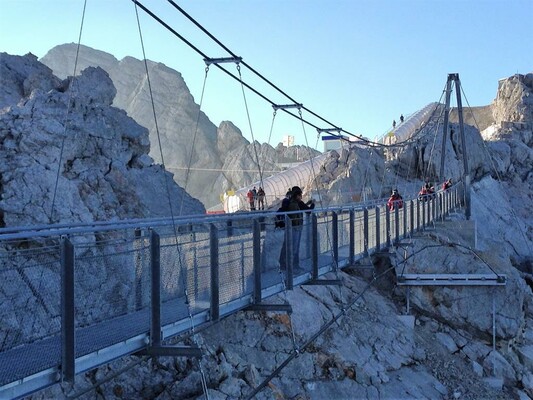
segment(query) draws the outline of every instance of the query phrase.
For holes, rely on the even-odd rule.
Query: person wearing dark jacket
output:
[[[293,269],[295,270],[299,268],[299,252],[300,242],[303,224],[303,213],[299,212],[297,213],[292,213],[288,215],[290,219],[292,228],[292,249]],[[306,203],[303,202],[302,197],[302,191],[300,187],[294,186],[291,190],[291,197],[288,206],[288,211],[293,212],[303,210],[312,210],[315,206],[314,202],[311,200]],[[280,256],[280,269],[286,269],[286,244],[284,241]]]

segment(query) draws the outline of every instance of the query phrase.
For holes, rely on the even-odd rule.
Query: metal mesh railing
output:
[[[287,278],[289,273],[279,274],[282,248],[288,229],[274,228],[274,213],[249,213],[172,221],[164,219],[81,227],[63,227],[52,230],[49,235],[41,232],[12,232],[0,237],[0,317],[3,325],[0,334],[0,386],[17,381],[50,367],[63,371],[62,358],[87,356],[97,365],[101,362],[101,350],[126,343],[141,335],[137,345],[128,352],[145,347],[154,328],[151,324],[155,311],[153,285],[160,294],[161,329],[176,334],[190,329],[193,317],[204,315],[203,323],[229,312],[220,309],[240,309],[250,304],[250,294],[255,302],[261,299],[263,289],[268,289],[270,294],[281,290],[280,277]],[[302,276],[302,271],[315,273],[313,248],[317,245],[318,267],[335,268],[333,257],[338,256],[345,266],[348,255],[365,256],[385,247],[409,235],[412,230],[423,229],[460,205],[461,200],[456,187],[428,201],[406,200],[403,209],[389,211],[384,204],[367,208],[343,207],[304,212],[299,255],[300,268],[293,272]],[[65,340],[62,325],[68,328],[71,323],[76,340]],[[73,299],[72,308],[62,306],[62,294]],[[73,270],[73,283],[61,277]],[[21,364],[13,369],[13,359]],[[154,281],[155,270],[160,278]],[[286,284],[292,288],[292,279]]]

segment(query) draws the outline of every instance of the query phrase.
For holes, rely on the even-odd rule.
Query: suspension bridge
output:
[[[352,135],[358,139],[356,145],[388,150],[389,161],[395,158],[394,149],[409,145],[426,127],[442,128],[444,151],[450,105],[451,83],[456,83],[465,170],[462,181],[449,188],[422,199],[415,196],[404,196],[402,205],[387,206],[383,197],[329,207],[320,206],[304,213],[303,238],[299,251],[300,267],[293,266],[291,213],[284,213],[286,229],[275,229],[275,214],[271,211],[198,216],[172,216],[165,218],[71,224],[61,223],[0,229],[0,257],[3,267],[0,271],[2,292],[6,298],[2,310],[2,328],[6,334],[0,346],[0,398],[19,398],[60,382],[73,382],[75,376],[128,355],[192,357],[201,360],[204,354],[196,338],[198,329],[217,322],[222,318],[241,311],[266,311],[291,313],[291,304],[284,302],[273,303],[271,297],[301,285],[340,285],[340,269],[389,249],[445,220],[450,214],[464,209],[466,217],[470,218],[469,179],[464,143],[458,74],[450,74],[445,91],[445,104],[431,104],[409,117],[381,142],[371,142],[335,126],[295,101],[287,105],[272,104],[274,111],[281,110],[316,128],[320,133]],[[415,275],[397,271],[398,286],[405,286],[409,309],[409,287],[429,285],[462,286],[504,286],[507,278],[492,271],[476,274],[445,274]],[[272,193],[284,193],[287,187],[314,181],[325,154],[268,178],[263,178],[258,155],[255,151],[260,180],[256,184],[266,188]],[[207,65],[233,62],[253,69],[222,45],[233,56],[228,59],[213,59],[203,55]],[[308,111],[333,128],[321,128],[303,119],[301,110]],[[189,334],[195,344],[189,346],[168,345],[170,339]],[[167,24],[137,1],[133,3],[162,24]],[[239,70],[238,82],[263,97],[242,81]],[[287,267],[283,271],[279,266],[282,258]],[[442,161],[440,175],[442,179],[444,165]],[[286,252],[280,254],[284,241]],[[289,112],[297,108],[298,115]]]

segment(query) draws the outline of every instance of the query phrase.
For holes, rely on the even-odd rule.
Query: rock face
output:
[[[502,122],[526,122],[533,123],[533,72],[525,75],[517,74],[509,78],[500,80],[498,90],[497,96],[492,105],[495,122],[499,124]]]
[[[184,213],[203,213],[204,209],[200,202],[192,198],[174,183],[170,174],[163,171],[148,155],[150,147],[147,130],[137,124],[122,111],[111,106],[116,91],[107,73],[100,68],[87,68],[77,79],[61,81],[53,75],[51,70],[42,64],[33,56],[18,57],[2,53],[0,60],[2,82],[0,97],[3,107],[0,112],[0,205],[2,226],[14,226],[56,222],[78,222],[160,216],[169,216],[170,212],[165,189],[169,181],[174,213],[178,213],[182,202]],[[58,167],[59,171],[53,216],[52,209]]]
[[[107,71],[117,90],[113,105],[124,110],[136,121],[149,130],[151,147],[150,156],[158,163],[164,162],[167,169],[174,173],[174,179],[189,193],[203,202],[207,208],[220,202],[219,194],[230,188],[238,189],[259,179],[256,156],[252,146],[242,135],[241,131],[230,122],[224,122],[217,128],[201,110],[194,100],[181,74],[161,63],[147,61],[150,81],[155,103],[155,110],[162,149],[159,148],[159,142],[152,107],[144,62],[131,57],[126,57],[120,61],[107,53],[81,45],[79,53],[78,71],[90,66],[98,66]],[[53,48],[40,60],[46,65],[50,67],[58,77],[65,78],[73,74],[77,48],[76,44],[65,44]],[[280,146],[275,149],[269,145],[256,143],[260,157],[259,162],[264,170],[282,170],[276,164],[285,160],[293,161],[297,160],[291,153],[297,151]]]

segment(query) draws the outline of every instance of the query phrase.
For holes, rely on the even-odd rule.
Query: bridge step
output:
[[[405,274],[401,275],[397,275],[397,285],[400,286],[502,286],[506,285],[506,275],[484,274]]]

